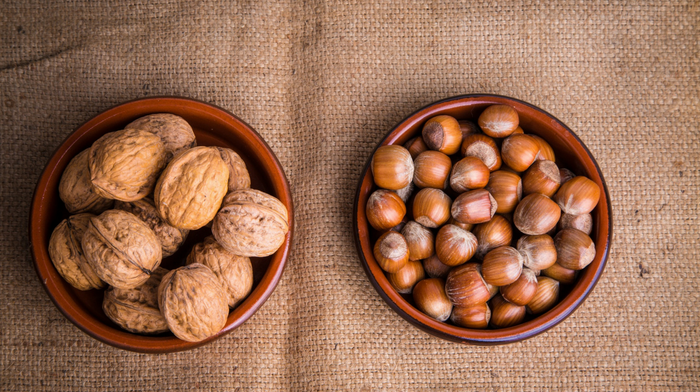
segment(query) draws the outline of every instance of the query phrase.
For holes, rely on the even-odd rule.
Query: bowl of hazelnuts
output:
[[[612,239],[612,214],[610,200],[602,173],[591,153],[573,131],[550,114],[528,103],[507,97],[480,94],[454,97],[426,106],[399,123],[374,150],[360,179],[354,206],[354,235],[362,266],[375,289],[393,310],[413,325],[437,337],[456,342],[485,345],[510,343],[532,337],[553,327],[574,312],[595,286],[605,267]]]
[[[289,186],[280,163],[260,135],[234,115],[214,106],[187,98],[161,97],[130,101],[102,112],[71,133],[51,157],[38,182],[31,205],[29,229],[32,257],[41,283],[58,309],[82,331],[102,342],[127,350],[155,353],[182,351],[204,345],[234,330],[253,315],[271,295],[281,277],[291,245],[293,226],[293,207]]]

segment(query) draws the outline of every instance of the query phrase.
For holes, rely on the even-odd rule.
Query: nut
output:
[[[482,132],[478,125],[471,121],[467,120],[459,120],[458,123],[460,127],[460,129],[462,133],[462,140],[468,136],[474,134],[478,134],[482,133]]]
[[[459,124],[455,118],[445,115],[439,115],[428,120],[425,124],[422,131],[422,136],[425,143],[429,149],[439,151],[451,155],[459,151],[462,140],[462,132]]]
[[[136,201],[128,202],[117,201],[114,206],[115,209],[129,212],[136,216],[148,225],[154,232],[159,241],[162,246],[162,253],[163,257],[167,257],[175,253],[184,242],[190,230],[176,228],[170,225],[159,216],[153,201],[148,198],[144,198]]]
[[[243,189],[250,188],[251,184],[250,176],[245,163],[239,154],[232,150],[232,149],[220,147],[215,147],[219,152],[222,159],[228,168],[229,169],[228,190],[230,192]]]
[[[414,285],[425,277],[425,273],[421,261],[409,260],[404,267],[395,273],[391,273],[387,274],[388,281],[400,294],[411,294],[413,289]]]
[[[413,182],[420,188],[432,188],[445,189],[449,179],[450,171],[452,167],[452,163],[449,157],[443,153],[438,151],[429,150],[422,153],[415,158],[414,165],[414,175]]]
[[[485,189],[489,191],[496,201],[497,205],[496,213],[501,214],[507,214],[513,212],[520,201],[522,197],[522,182],[520,176],[511,172],[503,170],[491,172],[488,184]]]
[[[454,165],[451,172],[449,181],[453,190],[460,193],[473,189],[484,188],[488,183],[490,171],[479,158],[469,156],[463,158]]]
[[[406,211],[406,207],[402,199],[394,192],[388,190],[380,189],[372,193],[368,199],[366,207],[366,216],[371,226],[378,231],[385,231],[399,224],[404,218]]]
[[[475,224],[483,223],[489,221],[494,215],[497,209],[497,202],[487,190],[482,189],[475,190],[463,193],[456,198],[451,208],[451,214],[453,218],[461,222]]]
[[[501,288],[500,291],[503,298],[508,301],[516,305],[523,306],[527,305],[534,296],[537,290],[537,277],[533,271],[527,268],[523,268],[522,272],[519,278],[514,282]]]
[[[556,263],[548,268],[542,270],[542,274],[546,276],[556,280],[564,284],[573,284],[576,278],[577,271],[569,269],[562,267],[560,264]]]
[[[221,158],[219,152],[216,148],[199,146],[188,150],[175,157],[167,166],[159,178],[155,188],[154,199],[155,204],[161,217],[172,226],[183,229],[195,230],[204,226],[212,220],[216,214],[228,189],[229,169]]]
[[[380,267],[385,271],[389,273],[396,273],[407,264],[409,257],[408,245],[404,237],[399,232],[390,231],[385,233],[376,241],[373,252],[375,259]]]
[[[534,163],[538,156],[539,152],[539,146],[538,142],[528,135],[522,134],[516,134],[506,138],[503,142],[501,150],[501,155],[504,163],[517,172],[523,172],[529,168]]]
[[[449,220],[450,216],[450,208],[453,201],[444,192],[438,189],[430,188],[424,188],[417,193],[413,202],[413,216],[415,221],[428,228],[435,228],[439,227]]]
[[[560,168],[560,176],[561,184],[563,184],[577,176],[570,170],[566,168]]]
[[[438,232],[435,242],[436,253],[443,264],[450,266],[456,266],[464,263],[470,259],[475,253],[477,245],[476,237],[472,233],[454,225],[446,224]]]
[[[555,228],[560,217],[561,211],[558,205],[545,195],[534,193],[524,197],[515,210],[514,215],[514,224],[522,233],[530,235],[540,235],[545,234]]]
[[[577,176],[562,185],[554,197],[554,201],[560,206],[563,212],[574,215],[580,215],[590,213],[596,206],[600,198],[600,189],[596,183],[589,179],[583,176]]]
[[[416,284],[413,290],[413,298],[417,308],[424,313],[440,321],[444,321],[449,318],[452,310],[452,305],[445,292],[445,284],[441,279],[432,278],[422,280]]]
[[[413,182],[410,183],[405,187],[401,189],[395,191],[396,193],[401,199],[405,204],[409,199],[413,193],[415,187]]]
[[[201,341],[218,333],[226,324],[229,309],[225,291],[215,274],[207,267],[201,264],[195,263],[172,270],[164,276],[158,289],[158,301],[160,309],[170,330],[180,339],[191,342]]]
[[[420,135],[408,141],[404,146],[409,152],[413,160],[415,160],[417,156],[423,152],[428,150],[428,148]]]
[[[523,257],[524,261],[524,266],[537,271],[545,269],[553,265],[557,259],[557,254],[552,237],[548,235],[527,236],[527,235],[520,238],[517,243],[517,248]]]
[[[514,134],[524,134],[524,131],[519,125],[511,135]]]
[[[546,160],[556,162],[555,154],[551,146],[542,138],[533,134],[528,135],[538,143],[540,152],[537,158],[539,160]]]
[[[90,149],[88,160],[92,186],[95,193],[102,197],[126,201],[131,201],[141,199],[150,193],[155,185],[158,175],[165,165],[167,157],[164,145],[159,137],[149,132],[135,129],[112,132],[104,135],[95,142]]]
[[[523,257],[516,249],[509,246],[503,246],[492,250],[485,255],[482,265],[482,273],[485,282],[495,286],[503,286],[508,285],[516,281],[521,276],[523,265]]]
[[[546,160],[537,160],[532,165],[525,173],[522,178],[523,192],[526,195],[533,193],[540,193],[551,198],[559,188],[560,184],[560,177],[559,170],[554,162]]]
[[[72,286],[79,290],[102,289],[105,285],[96,274],[86,259],[83,252],[81,242],[90,220],[94,215],[87,213],[83,213],[71,216],[61,222],[54,230],[50,238],[48,250],[51,261],[61,276]]]
[[[457,306],[453,307],[452,313],[450,319],[454,324],[464,327],[469,328],[482,329],[487,328],[491,317],[491,311],[487,303],[484,303],[466,307],[459,307]]]
[[[171,160],[174,156],[186,150],[196,146],[196,139],[191,126],[182,117],[168,113],[158,113],[139,118],[126,126],[125,129],[138,129],[152,133],[161,138],[164,145],[167,156],[167,161]]]
[[[557,303],[559,294],[560,285],[558,281],[545,276],[541,276],[537,277],[538,285],[536,293],[527,306],[527,312],[534,314],[540,314],[545,312],[553,307]]]
[[[557,263],[563,267],[574,270],[580,270],[586,267],[594,260],[596,253],[595,244],[587,234],[575,229],[563,229],[554,238],[554,243],[557,253]]]
[[[479,117],[478,120],[478,124],[486,135],[496,138],[503,138],[508,136],[514,132],[519,125],[519,118],[516,110],[506,105],[492,105],[485,109]]]
[[[408,221],[401,230],[401,234],[404,236],[408,246],[410,260],[420,260],[428,258],[435,253],[434,244],[434,237],[432,232],[415,221]]]
[[[85,257],[93,269],[96,275],[106,283],[117,288],[126,289],[137,287],[147,281],[152,273],[160,264],[162,257],[162,249],[161,244],[153,231],[142,221],[133,214],[119,210],[109,210],[96,217],[91,218],[82,239],[82,247]]]
[[[229,308],[234,308],[240,303],[250,294],[253,284],[253,268],[250,259],[247,257],[235,255],[225,249],[211,236],[205,238],[203,242],[196,244],[188,256],[186,262],[187,265],[198,263],[208,267],[215,274],[225,291]]]
[[[433,255],[423,260],[422,262],[424,270],[427,275],[432,278],[437,278],[446,279],[452,267],[446,265],[441,262],[436,254]]]
[[[571,215],[572,214],[563,213],[560,218],[558,225],[558,229],[561,230],[571,228],[581,231],[590,236],[592,229],[593,223],[591,214]]]
[[[445,288],[448,297],[455,306],[466,307],[488,302],[491,297],[490,286],[486,284],[481,274],[482,270],[480,265],[476,263],[467,263],[451,270],[447,278]]]
[[[475,256],[479,259],[482,259],[489,251],[498,247],[503,246],[510,245],[513,237],[513,232],[511,224],[503,217],[499,215],[494,215],[490,221],[480,224],[475,227],[473,232],[476,238],[478,243]]]
[[[391,190],[398,190],[407,186],[413,180],[414,168],[413,159],[407,149],[401,146],[395,145],[386,145],[378,148],[374,154],[370,165],[375,184],[379,187]]]
[[[69,213],[74,214],[86,212],[97,214],[111,208],[113,204],[113,200],[100,196],[93,190],[88,163],[89,149],[81,152],[71,160],[62,175],[59,184],[59,197],[64,203]]]
[[[526,313],[526,307],[514,304],[507,301],[501,296],[496,296],[491,302],[492,313],[491,316],[491,325],[497,328],[504,328],[519,324],[525,319]]]
[[[471,231],[473,229],[475,225],[473,224],[460,222],[455,219],[452,216],[448,221],[447,223],[455,225],[467,231]]]
[[[286,207],[272,196],[258,191],[241,190],[231,193],[237,195],[229,198],[228,202],[216,215],[212,223],[212,233],[215,239],[228,251],[240,256],[253,257],[265,257],[273,254],[283,245],[289,229]]]
[[[165,268],[157,267],[145,283],[135,288],[129,289],[121,289],[113,287],[108,287],[104,294],[102,308],[107,317],[122,328],[133,333],[148,334],[156,334],[168,331],[168,326],[165,319],[159,310],[158,301],[158,288],[164,275],[169,272]]]
[[[499,169],[502,164],[502,158],[498,147],[495,141],[491,138],[482,134],[473,134],[464,138],[461,148],[461,155],[465,157],[472,156],[480,159],[492,172]]]

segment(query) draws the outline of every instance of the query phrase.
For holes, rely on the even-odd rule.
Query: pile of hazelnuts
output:
[[[388,145],[379,147],[372,158],[371,169],[377,189],[367,198],[366,215],[371,226],[381,234],[374,245],[373,254],[392,286],[401,294],[412,294],[414,304],[422,312],[440,321],[451,320],[455,325],[471,328],[504,328],[522,323],[528,313],[536,315],[548,311],[559,301],[560,285],[573,285],[578,272],[590,264],[596,256],[595,244],[590,237],[593,224],[591,213],[599,201],[600,189],[595,182],[558,166],[552,147],[539,136],[523,133],[516,110],[506,105],[494,105],[485,109],[478,118],[478,124],[444,115],[431,118],[423,125],[422,134],[403,145]]]

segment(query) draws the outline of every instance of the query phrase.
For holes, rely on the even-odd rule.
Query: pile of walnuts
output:
[[[283,243],[289,229],[287,208],[277,198],[250,187],[250,178],[245,163],[237,153],[228,148],[197,146],[194,131],[184,119],[173,114],[161,113],[138,118],[122,130],[105,134],[90,147],[73,158],[63,173],[59,186],[59,195],[71,215],[55,228],[49,241],[49,254],[56,269],[67,282],[78,290],[105,289],[102,309],[112,321],[131,333],[156,334],[170,331],[182,340],[197,342],[216,334],[225,326],[229,311],[248,297],[253,285],[253,269],[249,257],[264,257],[275,253]],[[209,225],[212,235],[195,245],[187,257],[185,266],[169,271],[160,267],[162,259],[175,253],[182,245],[191,230],[197,230]]]

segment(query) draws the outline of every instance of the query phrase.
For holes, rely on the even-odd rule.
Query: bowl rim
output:
[[[503,95],[477,93],[453,96],[426,105],[407,116],[391,129],[376,146],[368,158],[358,182],[353,208],[353,231],[356,247],[362,267],[374,288],[383,300],[397,313],[412,325],[430,334],[446,340],[459,343],[483,345],[494,345],[511,343],[524,340],[540,334],[557,325],[573,313],[585,300],[597,284],[607,263],[613,239],[613,221],[612,206],[608,188],[601,169],[587,146],[569,127],[547,111],[524,101]],[[366,258],[363,245],[369,245],[369,239],[364,242],[361,233],[369,237],[364,208],[359,208],[364,183],[371,177],[370,164],[375,151],[381,146],[394,143],[403,133],[402,131],[451,108],[463,106],[465,102],[482,99],[482,103],[499,104],[510,102],[527,107],[548,117],[572,137],[575,142],[580,145],[595,168],[603,189],[601,200],[606,206],[607,218],[607,225],[601,224],[598,229],[602,231],[594,240],[597,250],[596,259],[601,258],[597,268],[593,271],[586,270],[579,277],[571,292],[549,311],[529,321],[512,327],[489,330],[468,329],[437,321],[422,313],[412,306],[393,289],[388,293],[383,288],[375,274],[379,269],[371,254]],[[604,246],[600,248],[596,240],[603,234]],[[381,278],[385,286],[389,284],[382,271]],[[365,219],[365,228],[360,226],[361,217]],[[580,281],[586,281],[585,285],[581,286]],[[368,258],[374,263],[371,267]],[[572,297],[575,290],[578,294]]]
[[[277,157],[259,133],[241,119],[223,108],[197,99],[175,96],[155,96],[130,100],[113,106],[99,113],[83,123],[67,136],[55,149],[48,160],[37,181],[31,201],[28,226],[30,247],[34,268],[42,286],[51,300],[63,315],[82,331],[93,338],[114,347],[130,351],[145,353],[169,353],[193,349],[207,344],[233,331],[255,314],[274,291],[284,271],[293,244],[294,220],[293,198],[286,175]],[[43,211],[41,207],[44,196],[49,190],[46,183],[50,177],[61,174],[56,172],[56,163],[64,158],[71,146],[78,142],[83,134],[116,116],[123,110],[142,105],[156,105],[174,108],[179,107],[194,111],[213,120],[223,121],[240,130],[245,139],[258,145],[266,154],[258,157],[271,167],[276,175],[270,175],[270,183],[281,201],[287,206],[289,230],[281,247],[271,258],[266,271],[247,299],[236,308],[230,310],[228,318],[234,317],[233,321],[215,335],[199,342],[187,342],[172,336],[161,337],[135,334],[113,328],[94,318],[72,299],[69,293],[57,284],[49,274],[50,269],[56,270],[48,255],[48,250],[39,245],[44,241],[40,235],[40,229],[34,225]],[[164,109],[143,115],[169,111]]]

